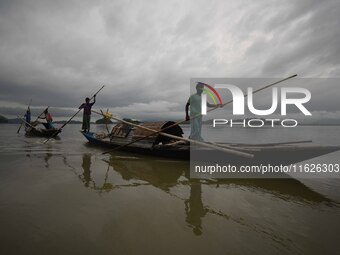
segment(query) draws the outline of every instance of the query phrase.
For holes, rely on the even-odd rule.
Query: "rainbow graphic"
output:
[[[203,85],[209,89],[204,89],[203,91],[211,97],[209,98],[211,98],[215,105],[217,105],[216,98],[218,99],[220,105],[224,104],[223,103],[219,94],[213,87],[205,83],[199,82],[196,83],[199,84]]]

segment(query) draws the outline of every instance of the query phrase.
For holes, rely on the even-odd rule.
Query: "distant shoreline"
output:
[[[9,119],[1,115],[0,116],[0,124],[21,124],[22,122],[20,118]],[[340,126],[340,123],[298,123],[298,126]],[[99,119],[90,123],[93,124],[91,125],[97,124],[101,125],[106,123],[103,123],[97,123],[100,122],[104,122],[104,119]],[[75,120],[71,120],[68,124],[82,124],[82,121]],[[68,121],[66,120],[60,120],[52,122],[55,124],[64,124]],[[212,120],[207,120],[202,122],[204,126],[212,124]],[[183,123],[180,124],[182,125],[190,125],[190,121],[186,121]],[[264,122],[264,127],[270,126],[269,124],[265,123]],[[113,122],[111,123],[107,123],[111,125],[119,122]],[[130,119],[126,119],[126,120],[131,121]],[[155,122],[156,120],[152,121]]]

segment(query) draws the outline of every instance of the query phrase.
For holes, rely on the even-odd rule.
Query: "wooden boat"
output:
[[[52,137],[53,138],[57,137],[61,130],[60,130],[56,128],[50,129],[46,129],[34,127],[30,127],[26,129],[26,131],[25,135],[29,137],[44,137],[48,138]]]
[[[235,155],[227,154],[224,152],[204,147],[192,146],[190,151],[190,144],[180,141],[175,141],[170,138],[157,134],[127,146],[119,148],[125,151],[141,154],[157,156],[177,159],[197,161],[209,159],[210,162],[228,161],[228,163],[235,165],[274,164],[278,165],[281,164],[286,165],[302,161],[340,150],[340,146],[323,146],[310,144],[294,143],[256,144],[243,144],[221,143],[214,143],[221,147],[231,147],[235,150],[249,153],[254,155],[254,158],[250,159]],[[132,127],[123,123],[119,123],[113,127],[110,134],[87,132],[82,132],[86,139],[92,144],[112,149],[117,148],[129,142],[145,136],[151,133],[150,131],[136,127]],[[145,127],[159,131],[175,123],[171,121],[165,122],[151,122],[139,124]],[[169,134],[182,137],[184,131],[177,125],[164,131]]]
[[[61,129],[53,128],[47,128],[49,126],[45,123],[42,123],[38,121],[35,121],[30,123],[26,122],[23,118],[20,118],[25,125],[25,135],[28,137],[41,137],[52,138],[56,138],[61,131]],[[45,128],[40,128],[36,126],[40,124],[42,124]]]

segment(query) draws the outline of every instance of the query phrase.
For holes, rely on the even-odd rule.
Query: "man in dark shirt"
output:
[[[30,123],[31,121],[31,114],[29,106],[28,108],[25,115],[24,116],[27,123]]]
[[[28,107],[28,108],[25,115],[24,116],[27,123],[26,122],[25,127],[26,129],[29,128],[29,124],[31,123],[31,116],[30,107]]]
[[[88,132],[90,131],[90,127],[91,111],[92,106],[95,104],[96,100],[96,96],[94,96],[94,100],[93,103],[90,103],[90,99],[88,98],[85,99],[85,103],[84,103],[78,108],[80,109],[84,109],[83,112],[83,116],[82,131],[84,132]]]

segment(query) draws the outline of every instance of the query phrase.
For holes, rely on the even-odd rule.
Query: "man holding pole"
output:
[[[93,99],[95,100],[91,103],[90,104],[90,100],[88,97],[85,99],[85,103],[84,103],[78,108],[80,109],[84,109],[83,112],[83,119],[82,128],[82,132],[89,132],[90,130],[91,111],[92,106],[95,104],[96,100],[96,95],[94,95]]]
[[[203,141],[205,140],[201,137],[202,117],[201,112],[202,98],[201,96],[203,92],[204,88],[204,84],[199,82],[198,82],[196,86],[196,94],[191,95],[187,103],[185,108],[186,114],[186,121],[190,120],[191,131],[190,134],[189,138],[195,140],[199,141]],[[215,107],[215,105],[208,103],[207,104],[208,107]],[[190,118],[189,115],[189,105],[190,107]]]
[[[88,106],[86,112],[90,114],[86,114],[89,115],[91,115],[91,108],[94,103],[95,103],[95,99],[96,95],[105,87],[104,85],[93,95],[90,100],[89,98],[86,98],[86,102],[85,104],[83,104],[80,106],[78,111],[65,123],[58,129],[56,131],[52,136],[43,142],[44,143],[46,143],[53,138],[56,134],[61,132],[61,131],[67,124],[71,122],[71,120],[82,110],[80,109],[84,109],[84,115],[85,117],[85,107],[86,103],[88,103],[89,105],[91,99],[94,98],[94,101],[89,108]],[[89,132],[90,126],[90,116],[86,116],[86,125],[84,125],[84,120],[83,122],[83,131],[84,131],[88,130]],[[86,130],[84,128],[85,126],[86,128]]]
[[[41,119],[46,119],[46,123],[42,123],[45,127],[47,129],[54,129],[55,127],[53,125],[53,120],[52,115],[48,112],[48,108],[46,108],[43,113],[45,115],[42,117],[39,116],[38,118]]]

